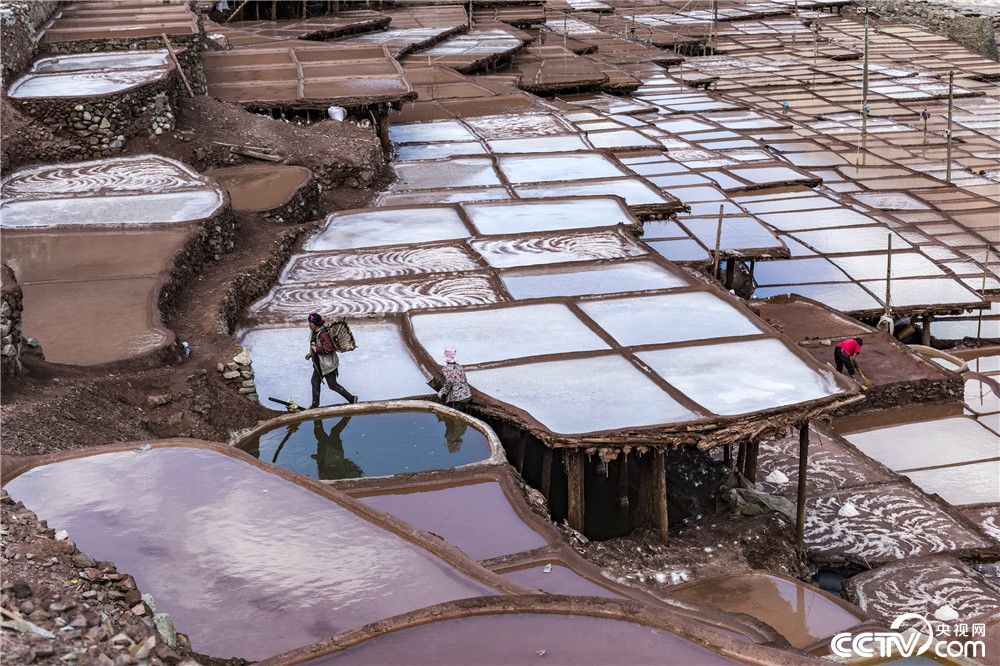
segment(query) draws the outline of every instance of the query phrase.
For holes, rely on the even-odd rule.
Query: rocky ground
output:
[[[654,593],[669,593],[669,587],[689,581],[719,575],[741,573],[756,569],[777,572],[808,580],[810,571],[799,557],[795,543],[794,527],[773,511],[762,515],[734,517],[723,514],[708,516],[693,522],[672,536],[668,546],[660,541],[658,531],[638,529],[628,536],[605,541],[581,543],[577,537],[568,539],[580,554],[605,570],[608,576],[622,583],[642,588]]]
[[[0,613],[5,631],[0,632],[0,649],[5,663],[68,663],[112,665],[136,663],[183,665],[237,663],[221,662],[190,653],[185,635],[176,632],[168,615],[155,613],[155,600],[139,590],[132,576],[118,571],[113,563],[97,561],[79,550],[66,533],[51,530],[29,510],[3,492],[0,496],[0,542],[0,566],[3,570],[3,582],[0,588]]]

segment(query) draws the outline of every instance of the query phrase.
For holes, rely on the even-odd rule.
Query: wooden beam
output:
[[[738,444],[736,468],[741,475],[745,475],[745,465],[748,442],[742,442]]]
[[[932,319],[932,315],[928,314],[924,314],[922,320],[921,344],[924,346],[931,346],[931,340],[930,327]]]
[[[223,23],[223,25],[228,24],[236,15],[241,13],[249,0],[243,0],[243,2],[227,17]]]
[[[654,466],[653,474],[655,498],[656,499],[655,510],[656,520],[661,540],[667,544],[669,537],[668,533],[669,527],[666,469],[666,449],[657,449],[651,458]]]
[[[177,69],[180,76],[190,98],[195,96],[192,89],[171,45],[166,33],[162,33],[161,35],[169,55],[174,64]]]
[[[728,290],[733,288],[735,277],[735,271],[736,263],[734,259],[728,258],[726,263],[725,284],[725,288]]]
[[[723,461],[727,468],[731,468],[733,464],[732,444],[725,444],[723,448]]]
[[[796,524],[797,536],[797,543],[800,548],[804,547],[804,528],[806,509],[807,470],[809,442],[809,420],[799,424],[799,461],[798,472]]]
[[[568,494],[568,514],[567,519],[570,527],[579,532],[583,533],[584,529],[585,509],[584,480],[585,467],[583,453],[577,450],[567,450],[564,454],[564,462],[567,476]]]
[[[541,472],[541,491],[547,502],[550,497],[553,454],[552,448],[543,445],[544,447]]]

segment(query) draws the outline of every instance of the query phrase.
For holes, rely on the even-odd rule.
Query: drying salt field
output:
[[[1000,10],[981,0],[0,0],[0,362],[0,655],[9,664],[677,664],[998,664],[1000,654]]]

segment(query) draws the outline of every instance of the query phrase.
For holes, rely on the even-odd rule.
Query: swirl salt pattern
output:
[[[846,556],[856,560],[877,563],[959,550],[989,547],[990,543],[954,519],[923,494],[901,485],[878,484],[876,488],[848,490],[809,500],[805,528],[805,543],[810,556],[823,560],[836,559]],[[839,514],[841,507],[849,502],[857,508],[859,516],[845,517]]]
[[[198,189],[205,189],[208,185],[206,180],[171,160],[152,156],[96,161],[57,167],[39,167],[22,170],[3,182],[2,195],[7,201],[51,198],[53,195],[84,194],[91,196],[102,196],[112,193],[159,193]]]
[[[624,258],[643,254],[642,250],[616,232],[600,232],[568,236],[475,240],[470,243],[493,266],[500,267],[544,263],[554,263],[587,260]]]
[[[356,317],[403,312],[413,309],[423,309],[490,304],[505,300],[485,276],[465,276],[422,279],[407,282],[322,286],[279,286],[267,297],[253,306],[250,310],[255,316],[264,320],[300,320],[317,309],[339,316]]]
[[[443,273],[476,270],[480,267],[469,253],[461,247],[448,246],[408,249],[360,251],[349,253],[309,253],[294,257],[284,270],[280,280],[281,284],[348,281],[434,273]]]

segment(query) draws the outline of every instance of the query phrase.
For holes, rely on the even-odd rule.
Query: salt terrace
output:
[[[831,654],[834,634],[879,630],[904,613],[985,627],[986,664],[1000,643],[1000,64],[951,39],[973,29],[955,19],[946,36],[846,0],[407,0],[356,2],[98,0],[41,4],[3,23],[5,96],[4,143],[0,222],[3,243],[4,553],[2,648],[16,664],[51,656],[86,661],[99,652],[158,663],[234,658],[265,663],[524,663],[808,663]],[[310,313],[348,323],[357,348],[341,352],[334,380],[358,395],[359,403],[317,407],[305,322]],[[456,349],[473,397],[458,406],[435,400],[444,349]],[[41,603],[48,575],[79,605],[82,620],[55,615],[75,605]],[[859,339],[858,373],[840,373],[837,343]],[[99,610],[106,625],[89,631],[84,611]]]

